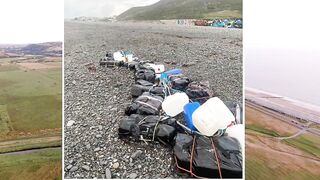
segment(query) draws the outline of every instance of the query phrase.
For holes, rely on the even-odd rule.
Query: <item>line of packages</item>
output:
[[[107,53],[105,57],[100,60],[100,65],[110,67],[125,67],[134,72],[135,82],[131,89],[132,103],[125,110],[126,117],[120,121],[118,132],[119,138],[140,141],[147,143],[161,143],[172,148],[175,164],[177,171],[189,174],[191,177],[200,178],[242,178],[242,153],[244,146],[244,128],[242,120],[242,109],[239,104],[232,102],[225,102],[214,96],[209,87],[209,82],[196,82],[183,75],[183,71],[179,69],[166,70],[163,64],[141,61],[134,54],[129,51],[119,51],[112,53]]]

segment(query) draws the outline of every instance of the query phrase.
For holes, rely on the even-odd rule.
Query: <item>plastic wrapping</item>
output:
[[[182,91],[186,91],[185,90],[189,84],[190,83],[190,79],[186,77],[176,76],[171,76],[169,79],[171,83],[172,88],[176,90]]]
[[[193,102],[199,102],[201,104],[205,103],[211,96],[212,95],[209,88],[209,84],[208,83],[200,82],[191,82],[186,89],[186,93]]]
[[[227,136],[222,136],[216,139],[215,138],[214,143],[217,149],[218,155],[219,159],[220,157],[221,165],[222,177],[225,178],[242,178],[242,168],[243,168],[241,148],[240,147],[240,143],[234,138]]]
[[[138,140],[142,137],[146,140],[156,140],[164,144],[171,145],[175,144],[174,143],[174,137],[176,136],[175,119],[170,118],[172,119],[161,120],[159,116],[143,116],[135,114],[133,114],[128,117],[127,117],[120,121],[119,129],[118,130],[118,134],[120,138],[131,137],[132,137]]]
[[[135,76],[135,80],[139,80],[140,79],[148,81],[152,83],[156,82],[155,81],[156,75],[154,71],[155,70],[149,69],[138,69],[137,71],[136,69]]]
[[[125,114],[128,115],[134,114],[149,115],[158,115],[160,111],[162,102],[163,102],[163,98],[160,96],[158,96],[148,92],[144,92],[143,94],[133,101],[131,105],[128,106],[125,110]]]
[[[144,117],[144,116],[136,114],[131,114],[133,115],[128,116],[121,120],[119,126],[118,131],[119,137],[124,137],[133,135],[131,133],[131,126],[136,124],[140,122],[139,121],[143,119]]]
[[[143,80],[138,80],[137,79],[136,84],[133,85],[131,89],[131,94],[133,97],[137,97],[141,95],[145,92],[149,92],[155,95],[157,95],[163,97],[164,97],[164,87],[160,86],[153,86],[153,84],[147,81]]]
[[[184,172],[189,173],[191,176],[201,178],[242,178],[242,157],[240,145],[238,141],[232,137],[224,136],[214,138],[210,138],[203,136],[193,136],[185,134],[178,133],[176,137],[174,148],[174,154],[176,162],[177,167]]]

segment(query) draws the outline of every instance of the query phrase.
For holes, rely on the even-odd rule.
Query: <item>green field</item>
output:
[[[61,147],[62,107],[62,73],[61,68],[38,69],[34,67],[29,68],[23,68],[17,64],[9,62],[14,58],[7,58],[5,59],[0,59],[0,179],[16,180],[33,179],[44,179],[53,180],[62,178],[62,174],[61,159],[62,155],[61,148],[50,148],[53,147]]]
[[[62,96],[61,92],[62,88],[61,77],[62,79],[62,73],[60,68],[40,70],[22,70],[18,68],[18,65],[10,64],[0,66],[0,75],[0,129],[4,129],[16,132],[16,133],[23,132],[33,133],[33,132],[41,130],[57,128],[61,128],[62,104]]]
[[[274,168],[270,166],[266,165],[265,161],[263,161],[259,160],[259,157],[249,157],[251,158],[246,158],[246,170],[245,174],[246,179],[251,180],[271,180],[275,179],[280,180],[291,180],[295,179],[304,180],[316,180],[320,177],[316,175],[306,171],[304,169],[296,171],[292,171],[288,170],[285,166],[275,166]]]
[[[279,137],[279,134],[276,132],[272,130],[264,128],[260,126],[256,125],[246,125],[245,128],[247,132],[249,129],[250,133],[256,133],[260,135],[275,137]]]
[[[6,135],[6,134],[10,132],[10,130],[12,130],[11,124],[9,116],[7,112],[7,106],[5,105],[0,105],[0,136]]]
[[[273,117],[256,110],[246,107],[246,152],[245,177],[249,180],[257,180],[255,179],[264,180],[274,179],[285,180],[297,179],[306,180],[316,180],[320,179],[319,165],[320,157],[320,140],[319,136],[309,133],[302,134],[293,138],[280,140],[279,137],[288,137],[299,131],[299,129],[290,128],[290,126],[285,126],[279,119],[278,121]],[[278,128],[279,125],[282,128]],[[267,121],[270,123],[265,123]]]
[[[306,135],[302,135],[291,139],[289,139],[284,140],[287,144],[298,149],[316,157],[318,157],[320,161],[320,138],[314,136]]]
[[[50,149],[38,150],[33,152],[29,152],[22,154],[16,153],[18,154],[2,155],[0,153],[0,179],[13,180],[27,180],[25,179],[40,180],[46,179],[51,180],[57,180],[62,179],[62,170],[61,159],[62,155],[61,148],[48,148]]]

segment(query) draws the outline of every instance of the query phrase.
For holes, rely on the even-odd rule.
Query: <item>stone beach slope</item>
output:
[[[173,163],[172,149],[156,143],[148,143],[119,140],[117,133],[119,122],[124,116],[124,108],[131,103],[131,87],[134,83],[133,73],[125,68],[116,68],[99,67],[99,59],[103,57],[107,51],[112,52],[120,50],[130,50],[142,60],[152,60],[165,65],[167,69],[181,68],[186,76],[195,81],[209,81],[211,90],[224,101],[233,101],[242,104],[242,29],[231,29],[207,27],[192,27],[146,23],[119,22],[113,23],[105,23],[73,22],[65,21],[65,70],[64,74],[65,84],[64,105],[65,121],[64,152],[65,160],[64,173],[65,178],[181,178],[186,177],[177,173]],[[96,72],[89,72],[88,67],[96,66]]]

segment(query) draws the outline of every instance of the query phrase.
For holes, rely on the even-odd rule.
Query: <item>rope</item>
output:
[[[146,98],[150,100],[150,99],[153,100],[157,101],[161,103],[162,103],[162,101],[156,98],[150,96],[142,95],[138,97],[140,98],[144,98],[142,97]]]
[[[158,125],[161,120],[161,117],[159,117],[159,119],[156,124],[154,128],[153,134],[152,141],[154,141],[155,135],[156,130]]]
[[[156,111],[157,111],[159,110],[155,107],[151,105],[141,101],[134,101],[138,103],[149,107]]]
[[[190,161],[190,171],[193,175],[192,171],[192,167],[193,163],[192,164],[193,160],[193,155],[195,143],[195,139],[196,139],[193,135],[193,141],[191,154]]]
[[[177,168],[181,170],[190,174],[190,175],[200,179],[207,179],[207,178],[199,176],[198,176],[192,172],[190,172],[190,171],[179,166],[177,160],[176,156],[174,156],[175,160],[176,164],[175,162]]]
[[[193,153],[195,148],[194,149],[195,141],[195,137],[193,137],[193,143],[191,152],[192,152],[190,159],[190,163],[189,161],[190,165],[189,163],[190,169],[188,170],[183,168],[179,166],[177,159],[176,155],[175,157],[174,155],[176,167],[179,169],[188,173],[192,176],[200,179],[207,179],[206,177],[202,177],[197,175],[193,173],[192,168]]]
[[[159,119],[156,124],[154,128],[152,139],[144,139],[142,135],[140,135],[140,140],[144,141],[147,145],[148,144],[147,141],[154,141],[155,137],[155,134],[157,127],[161,121],[165,120],[167,118],[165,117],[161,117],[160,115]],[[148,116],[144,118],[140,121],[139,121],[138,125],[141,125],[143,122]]]
[[[141,124],[147,117],[148,116],[145,117],[137,123],[139,124],[137,125],[141,125]]]
[[[221,180],[222,178],[221,168],[220,165],[220,161],[218,157],[217,151],[214,145],[212,138],[209,139],[211,139],[211,143],[214,150],[215,157],[217,161],[217,163],[219,174]]]

